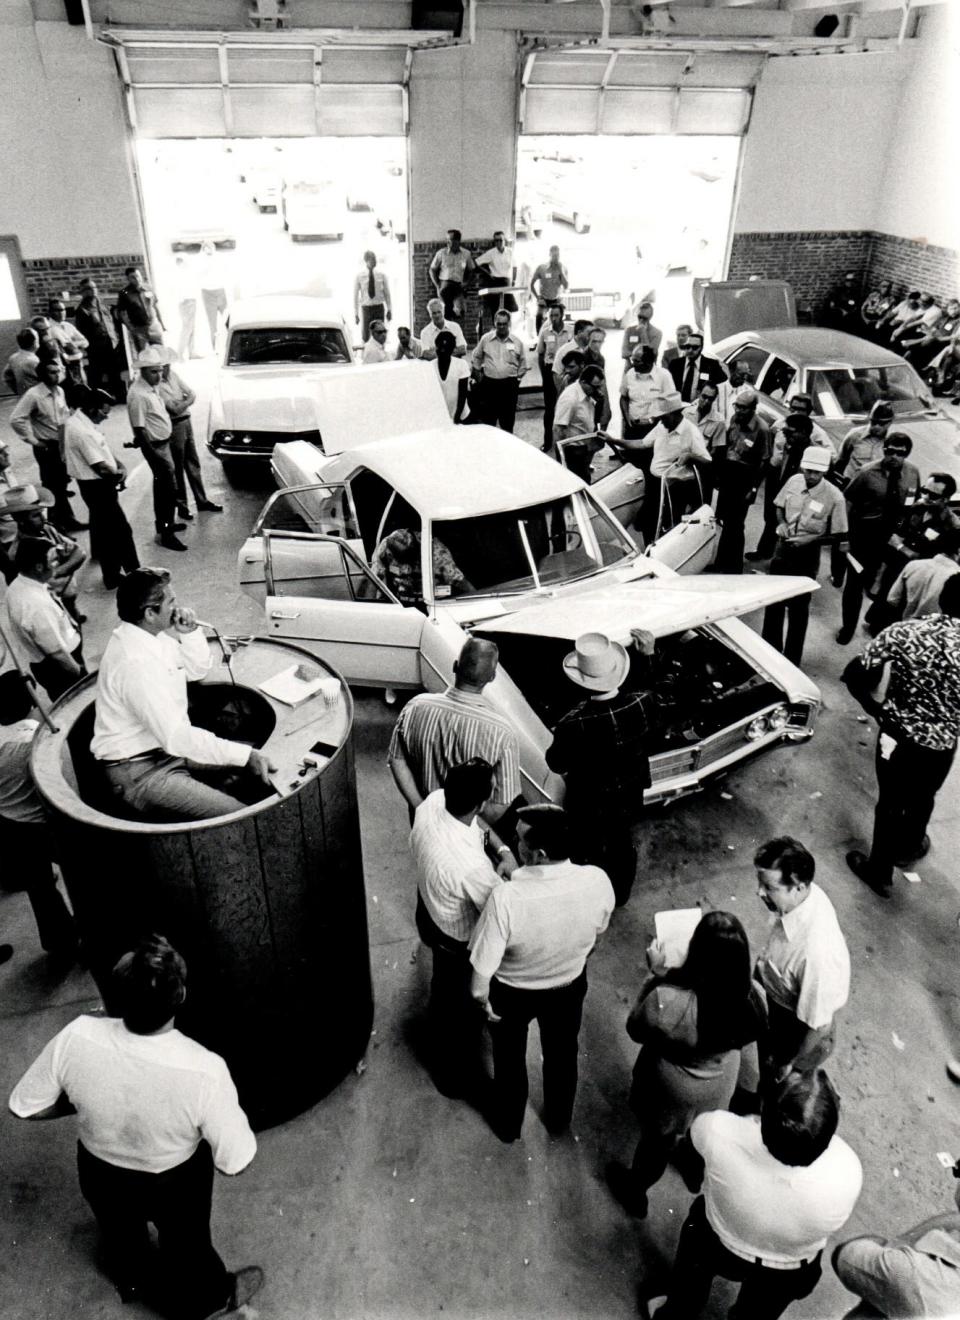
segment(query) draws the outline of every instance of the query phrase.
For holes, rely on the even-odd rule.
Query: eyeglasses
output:
[[[883,451],[885,456],[892,456],[904,458],[904,459],[908,457],[908,451],[903,449],[884,447]]]

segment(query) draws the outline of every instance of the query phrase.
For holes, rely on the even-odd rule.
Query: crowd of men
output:
[[[877,802],[870,850],[847,853],[848,867],[879,898],[931,847],[928,826],[960,736],[960,530],[954,477],[911,464],[912,441],[883,399],[837,449],[815,420],[813,400],[797,393],[775,427],[761,419],[747,362],[719,363],[692,326],[680,326],[669,344],[645,302],[622,334],[621,435],[613,439],[603,329],[583,318],[568,326],[562,299],[568,276],[555,249],[529,282],[538,303],[537,359],[544,391],[543,450],[587,478],[602,446],[643,473],[646,492],[638,530],[649,542],[701,504],[712,504],[720,527],[716,569],[738,575],[746,560],[773,575],[819,577],[824,546],[839,599],[837,644],[852,642],[866,595],[869,641],[843,672],[849,691],[877,723]],[[477,1103],[502,1143],[521,1139],[528,1101],[528,1027],[539,1024],[546,1129],[558,1137],[569,1129],[576,1104],[579,1047],[590,955],[632,893],[657,714],[654,636],[638,628],[627,647],[598,631],[582,634],[561,664],[579,699],[554,728],[546,762],[565,782],[564,807],[526,804],[521,789],[519,733],[485,696],[500,659],[494,643],[468,639],[446,692],[416,696],[403,707],[390,742],[389,767],[409,813],[417,887],[414,922],[432,958],[430,1068],[442,1093]],[[861,1159],[839,1132],[841,1102],[827,1071],[852,981],[848,945],[808,847],[783,835],[760,846],[754,858],[756,894],[772,918],[765,948],[754,958],[734,914],[709,914],[672,967],[656,944],[627,1030],[642,1045],[631,1102],[642,1134],[632,1164],[608,1167],[609,1190],[628,1215],[645,1218],[650,1192],[672,1160],[695,1192],[664,1297],[643,1297],[648,1315],[691,1320],[705,1307],[715,1275],[741,1284],[733,1317],[773,1320],[818,1285],[826,1239],[847,1224],[862,1189]],[[178,604],[167,571],[143,568],[119,500],[126,473],[100,428],[114,403],[110,333],[91,285],[71,326],[52,304],[46,327],[25,328],[6,377],[19,395],[10,422],[35,455],[41,483],[0,486],[0,565],[9,584],[0,607],[0,643],[17,658],[0,679],[0,843],[33,860],[25,881],[43,949],[69,963],[79,948],[74,922],[56,886],[55,855],[26,766],[34,714],[26,674],[55,698],[86,673],[74,577],[84,559],[70,481],[88,509],[90,546],[120,616],[101,663],[92,751],[123,811],[153,819],[205,819],[238,809],[271,781],[267,757],[191,725],[183,678],[201,676],[209,656],[194,612]],[[79,1018],[50,1042],[13,1091],[11,1110],[24,1119],[78,1114],[80,1187],[100,1225],[111,1270],[124,1301],[152,1291],[147,1222],[160,1230],[161,1288],[189,1320],[242,1307],[264,1281],[257,1266],[229,1274],[209,1240],[212,1170],[235,1175],[251,1161],[256,1146],[224,1063],[174,1030],[187,972],[179,953],[156,935],[132,948],[114,970],[116,1016]],[[528,351],[514,329],[513,261],[503,233],[476,259],[453,229],[429,268],[436,295],[419,338],[400,326],[395,357],[433,359],[451,416],[512,430]],[[118,314],[138,352],[126,403],[133,440],[151,470],[157,544],[182,553],[191,510],[220,511],[207,497],[189,418],[195,395],[172,367],[155,298],[133,270]],[[960,1220],[951,1216],[892,1239],[857,1238],[836,1248],[832,1264],[843,1283],[883,1315],[960,1314]],[[940,371],[954,348],[957,316],[912,293],[897,303],[886,285],[863,299],[849,278],[828,302],[830,322],[916,352],[917,366]],[[390,286],[369,252],[354,291],[365,362],[385,361]],[[799,665],[807,629],[809,594],[766,609],[764,639]],[[480,280],[485,329],[470,351],[463,326],[470,280]],[[745,551],[746,521],[763,487],[763,529],[756,548]],[[104,1067],[121,1082],[122,1105],[102,1083]]]

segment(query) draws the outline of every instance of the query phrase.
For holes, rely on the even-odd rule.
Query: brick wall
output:
[[[124,271],[127,266],[136,265],[145,271],[145,261],[143,255],[134,253],[108,256],[88,257],[69,257],[27,260],[22,263],[27,288],[34,314],[46,313],[48,301],[53,297],[60,297],[69,290],[71,307],[80,300],[78,286],[82,278],[89,276],[97,283],[101,297],[114,297],[126,284]]]
[[[789,280],[795,290],[800,322],[816,321],[829,291],[849,269],[856,272],[864,287],[874,287],[880,280],[889,279],[897,284],[929,290],[940,298],[957,297],[960,281],[957,253],[953,250],[871,231],[806,231],[773,233],[738,233],[734,235],[728,278],[741,279],[752,277]]]
[[[429,276],[429,267],[435,253],[446,244],[446,234],[434,240],[413,243],[413,288],[412,292],[414,327],[415,336],[428,323],[429,316],[426,310],[426,302],[437,294]],[[475,332],[479,311],[478,284],[473,282],[466,296],[466,314],[463,329],[468,344],[474,344],[476,337]],[[492,236],[487,238],[464,238],[461,243],[475,258],[493,245]]]

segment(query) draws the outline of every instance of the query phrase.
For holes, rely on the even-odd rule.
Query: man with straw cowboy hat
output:
[[[577,859],[601,867],[612,881],[618,907],[627,902],[635,879],[636,855],[631,827],[642,811],[644,791],[651,783],[647,745],[655,722],[655,697],[644,686],[631,683],[629,690],[621,690],[631,671],[631,658],[626,648],[599,631],[582,634],[562,663],[566,676],[590,695],[561,718],[554,732],[554,739],[545,756],[549,767],[566,779],[565,806],[579,835]],[[633,664],[642,680],[654,651],[654,635],[642,629],[630,630],[637,652]]]
[[[698,482],[697,465],[711,466],[711,454],[697,425],[684,415],[685,405],[678,391],[672,391],[653,402],[646,419],[656,423],[646,438],[646,442],[653,452],[644,498],[642,517],[645,541],[653,541],[661,530],[666,530],[679,520],[681,514],[702,503],[702,489]]]
[[[133,432],[133,447],[140,449],[153,475],[153,498],[157,544],[170,550],[183,551],[187,548],[175,533],[184,530],[186,524],[174,521],[177,503],[176,476],[171,444],[173,425],[166,406],[158,389],[166,359],[163,349],[150,344],[140,352],[134,362],[140,373],[130,387],[127,398],[128,415]]]

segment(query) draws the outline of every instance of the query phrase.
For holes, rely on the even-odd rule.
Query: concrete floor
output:
[[[394,714],[375,693],[357,692],[356,744],[377,1016],[364,1069],[298,1120],[261,1134],[258,1158],[240,1180],[218,1179],[214,1214],[215,1238],[229,1265],[261,1262],[268,1277],[255,1309],[278,1320],[428,1316],[631,1317],[638,1285],[651,1296],[660,1289],[690,1197],[672,1170],[653,1192],[648,1222],[629,1221],[604,1188],[605,1159],[629,1156],[636,1132],[626,1101],[634,1050],[623,1027],[641,976],[655,910],[701,902],[737,912],[759,950],[768,920],[754,892],[751,856],[760,841],[786,830],[807,842],[818,859],[818,877],[837,907],[854,963],[853,989],[830,1070],[843,1098],[842,1132],[865,1166],[864,1192],[846,1232],[894,1231],[950,1206],[954,1182],[937,1161],[937,1152],[960,1153],[957,1094],[942,1065],[960,1041],[957,981],[960,827],[957,773],[941,793],[919,886],[899,878],[886,904],[856,882],[843,865],[844,850],[867,836],[873,800],[872,734],[837,679],[848,655],[831,641],[838,614],[837,593],[827,584],[814,599],[806,666],[823,686],[824,707],[813,743],[770,753],[648,821],[643,831],[638,883],[593,957],[581,1046],[581,1081],[572,1135],[551,1140],[539,1120],[540,1086],[533,1032],[531,1100],[522,1142],[504,1148],[472,1109],[438,1095],[417,1057],[429,966],[413,927],[415,877],[406,850],[406,816],[383,761]],[[4,1194],[0,1203],[0,1308],[10,1320],[147,1316],[143,1307],[124,1307],[94,1264],[95,1228],[75,1183],[73,1122],[28,1124],[0,1116]],[[258,611],[235,590],[234,556],[268,489],[231,490],[209,461],[210,492],[229,506],[226,515],[201,517],[185,536],[191,553],[179,556],[152,547],[148,474],[136,467],[125,500],[145,560],[172,567],[180,597],[226,629],[256,629]],[[0,1088],[5,1094],[49,1037],[97,998],[83,971],[51,980],[23,894],[0,892],[0,937],[15,943],[15,958],[0,970]],[[87,658],[95,663],[115,622],[112,597],[87,568],[81,575]],[[813,1296],[790,1310],[795,1317],[840,1317],[854,1302],[828,1271]],[[21,480],[35,480],[30,455],[14,440],[15,468]],[[708,1316],[721,1317],[731,1294],[718,1282]],[[107,425],[118,445],[128,432],[121,410]],[[532,439],[538,426],[528,413],[518,428]],[[322,1048],[323,1023],[304,1048]]]

